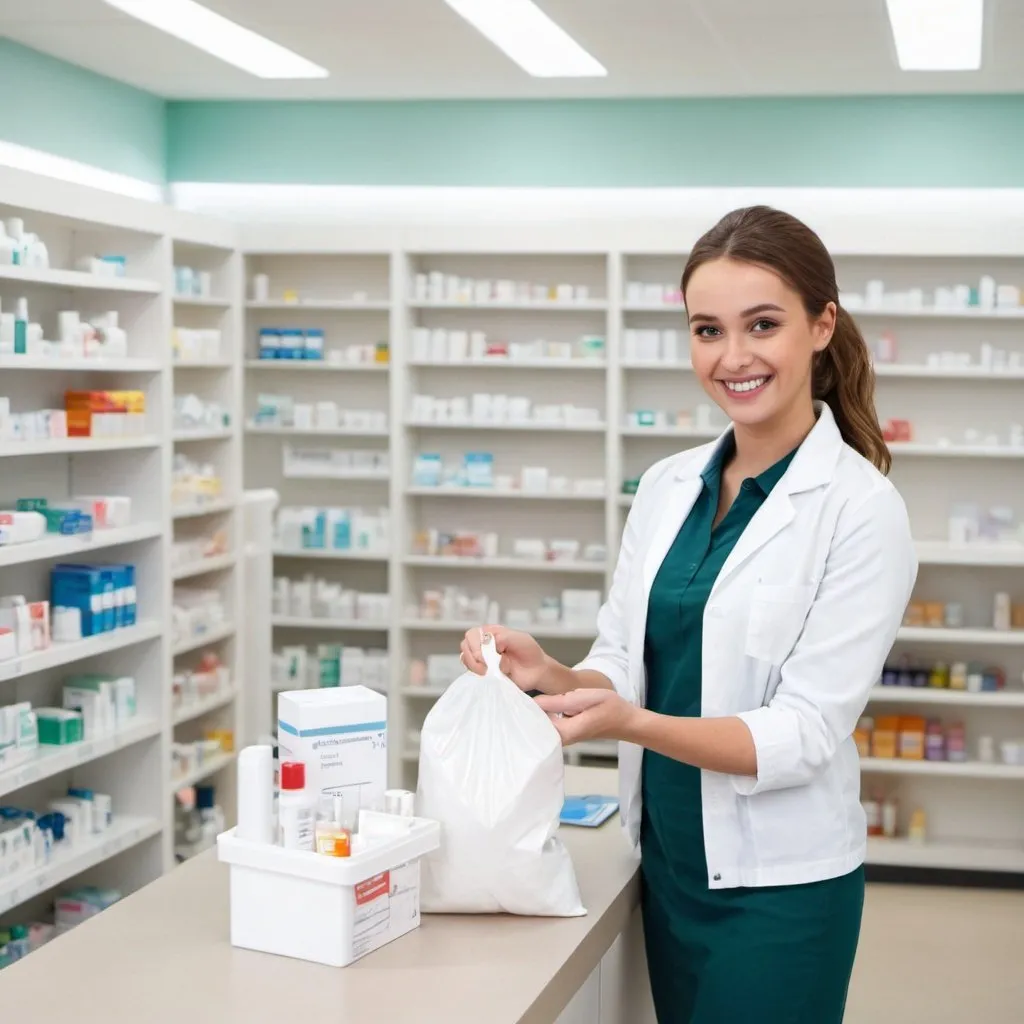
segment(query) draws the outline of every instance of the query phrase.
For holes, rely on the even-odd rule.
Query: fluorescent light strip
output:
[[[980,69],[982,62],[982,45],[984,14],[983,0],[886,0],[900,68],[907,71],[960,71]]]
[[[608,71],[530,0],[444,0],[448,5],[516,63],[532,76],[548,78],[605,77]]]
[[[265,79],[307,79],[328,77],[328,71],[270,40],[225,18],[192,0],[105,0],[109,5],[253,75]]]
[[[163,202],[165,188],[161,185],[114,172],[107,171],[94,166],[12,143],[0,141],[0,165],[42,176],[86,186],[124,196],[155,202]]]

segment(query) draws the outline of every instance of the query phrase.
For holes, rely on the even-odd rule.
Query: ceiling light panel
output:
[[[444,0],[448,5],[531,76],[545,78],[605,77],[607,70],[537,6],[532,0]]]
[[[981,68],[984,12],[984,0],[886,0],[900,68],[907,71],[956,71],[977,70]]]
[[[328,71],[280,45],[230,20],[191,0],[104,0],[111,6],[153,27],[165,32],[255,76],[266,79],[308,79],[328,77]]]

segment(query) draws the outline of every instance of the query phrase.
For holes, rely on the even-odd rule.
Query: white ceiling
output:
[[[984,70],[976,73],[906,73],[898,71],[883,0],[538,0],[542,8],[610,70],[606,79],[557,81],[531,79],[439,0],[204,0],[207,6],[329,68],[330,79],[304,82],[264,82],[116,11],[101,0],[0,0],[0,34],[34,48],[170,98],[514,98],[628,96],[794,95],[945,92],[1024,92],[1024,0],[987,0]]]

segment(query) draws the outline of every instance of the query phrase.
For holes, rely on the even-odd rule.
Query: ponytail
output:
[[[828,347],[815,356],[812,371],[812,392],[815,399],[825,402],[832,412],[843,440],[884,474],[890,471],[892,459],[881,430],[874,405],[875,376],[867,345],[852,316],[837,304],[837,318],[833,335]]]
[[[843,440],[885,474],[891,468],[891,455],[885,443],[874,406],[875,377],[867,346],[851,315],[839,306],[837,281],[833,261],[817,233],[792,215],[764,206],[752,206],[729,213],[694,244],[681,277],[681,292],[685,295],[690,277],[699,266],[717,258],[728,258],[766,267],[780,276],[800,294],[807,314],[818,319],[831,301],[836,304],[837,318],[830,345],[814,357],[812,368],[812,395],[830,407]]]

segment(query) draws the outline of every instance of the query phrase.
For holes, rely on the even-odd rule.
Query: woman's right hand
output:
[[[537,641],[529,633],[508,629],[499,625],[487,625],[467,630],[461,644],[461,659],[467,669],[483,676],[487,669],[481,650],[482,638],[487,635],[493,636],[497,652],[501,655],[500,670],[507,676],[523,691],[545,690],[544,681],[548,671],[548,661],[547,656]]]

